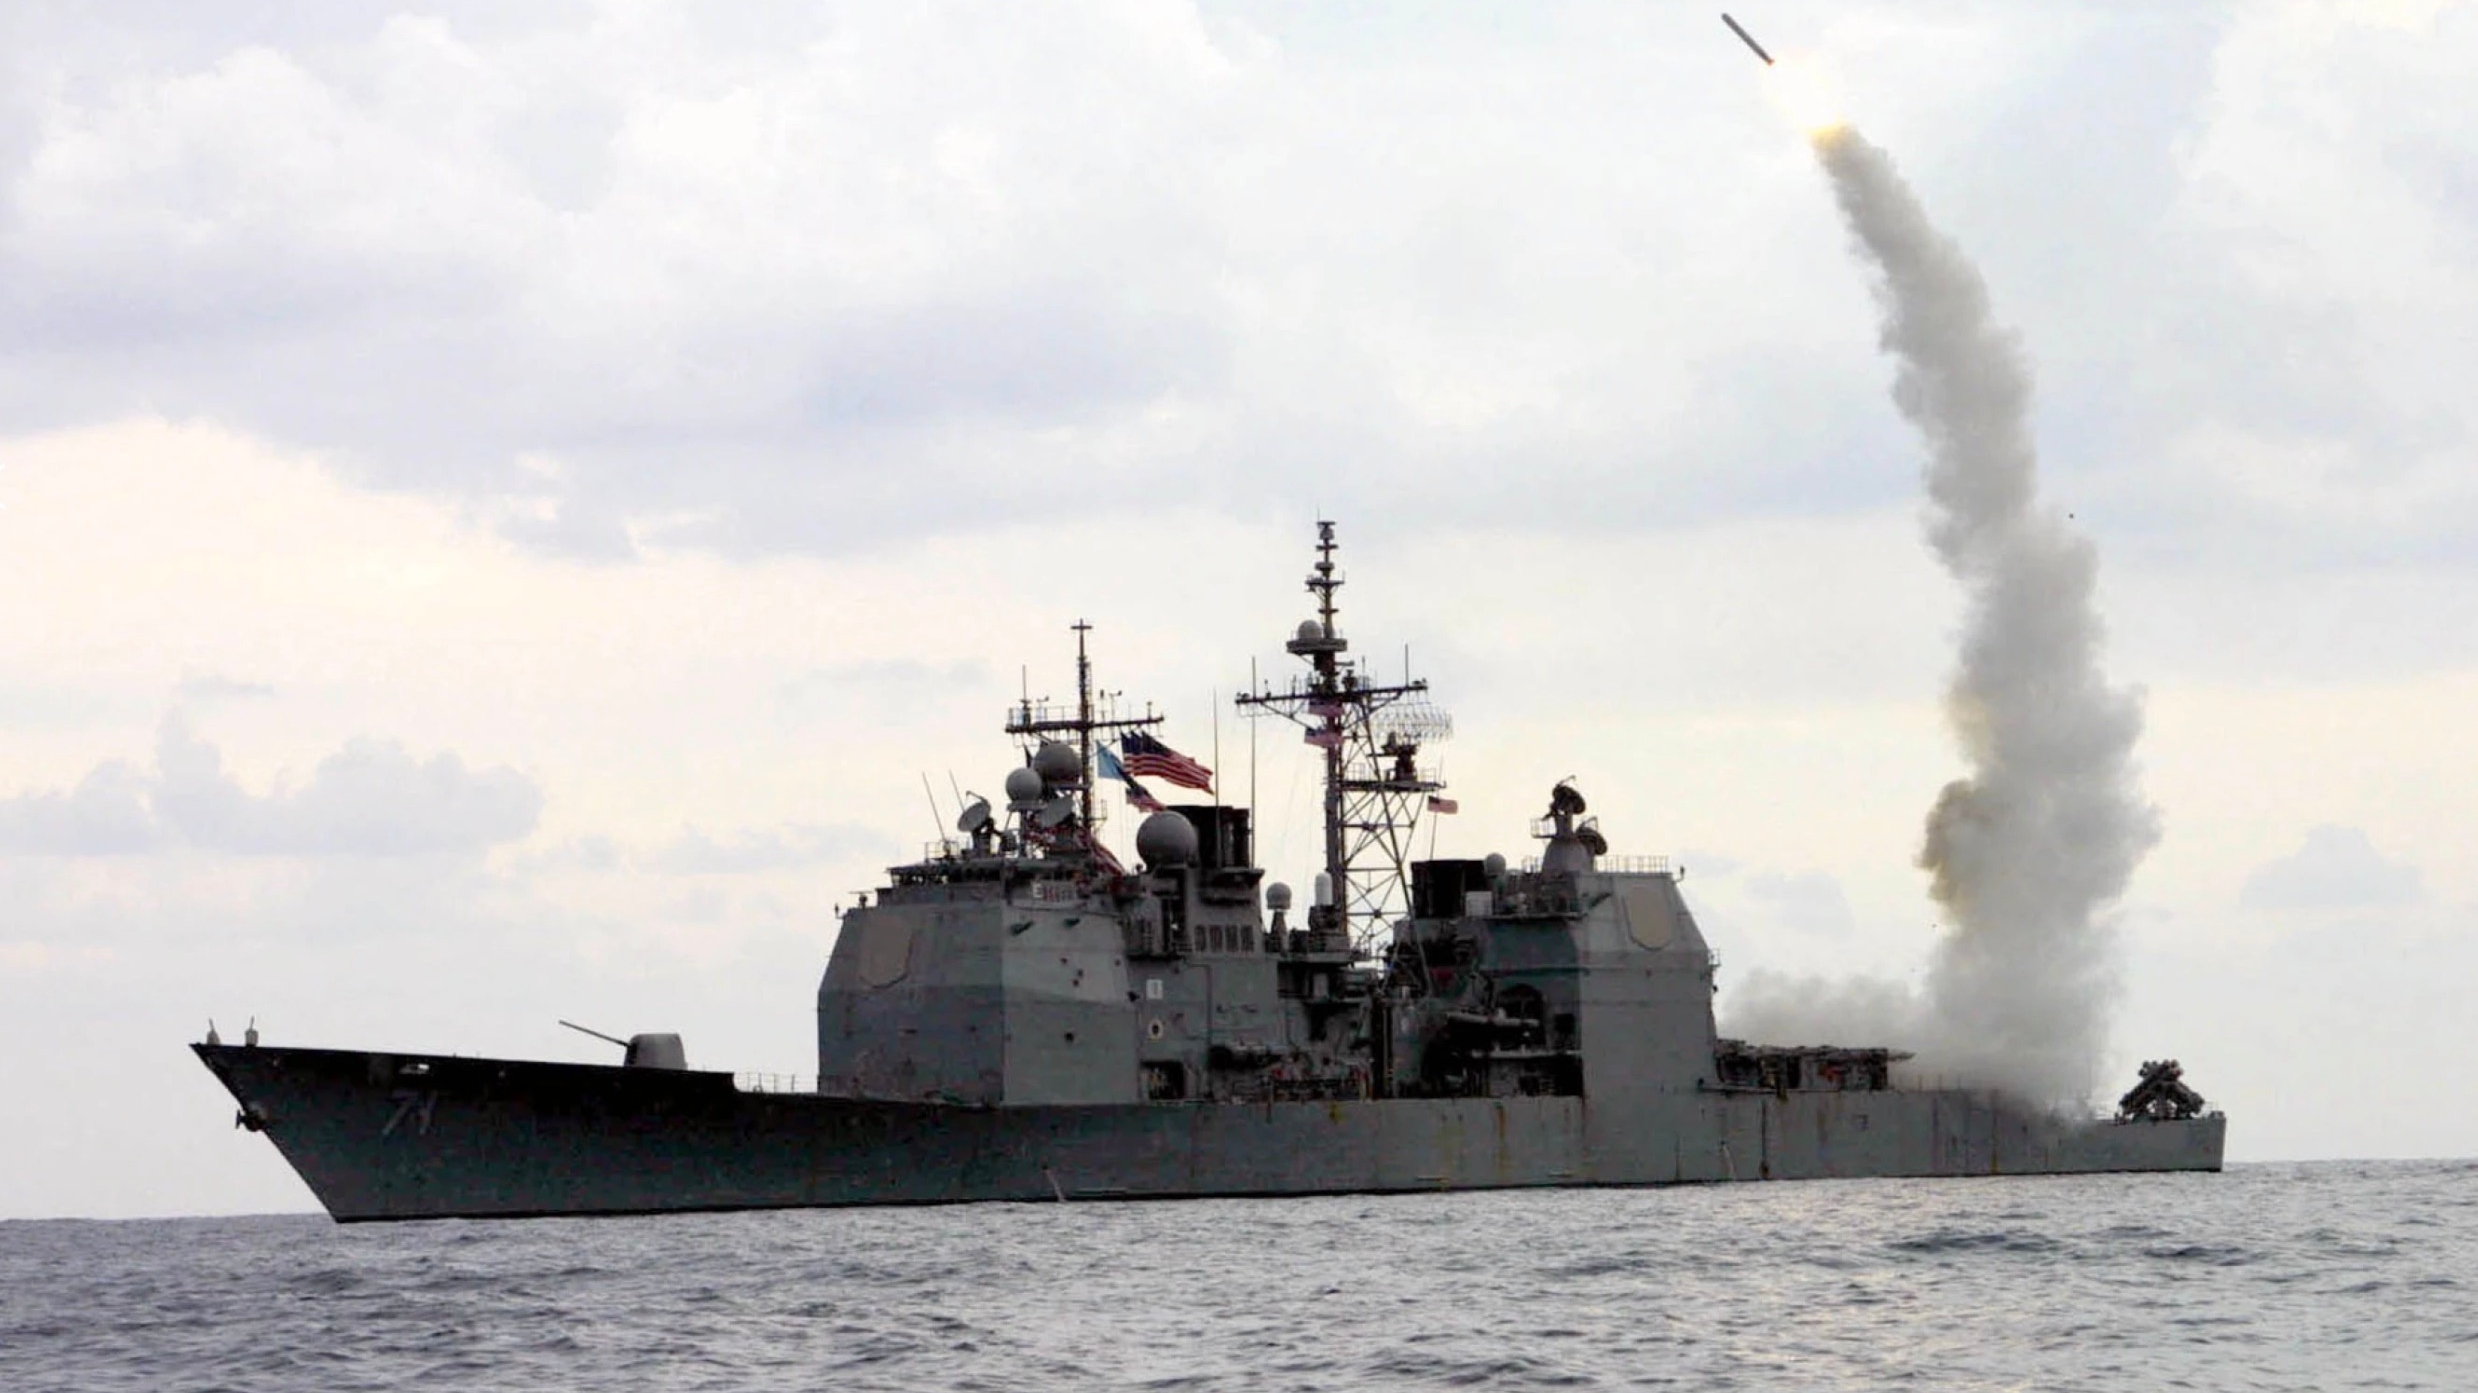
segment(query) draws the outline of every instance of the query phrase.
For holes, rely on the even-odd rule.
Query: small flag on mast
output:
[[[1122,766],[1128,775],[1158,777],[1180,786],[1205,792],[1212,792],[1212,771],[1197,761],[1172,749],[1157,739],[1140,732],[1131,732],[1121,738]]]
[[[1441,814],[1454,814],[1459,812],[1458,800],[1431,794],[1426,801],[1429,812]]]

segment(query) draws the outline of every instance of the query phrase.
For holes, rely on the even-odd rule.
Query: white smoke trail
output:
[[[2138,694],[2109,688],[2099,667],[2102,626],[2095,604],[2096,550],[2036,499],[2036,454],[2029,429],[2030,375],[2017,337],[1991,320],[1985,282],[1956,244],[1936,230],[1886,155],[1846,126],[1812,137],[1858,252],[1875,270],[1883,349],[1897,361],[1893,400],[1927,443],[1928,541],[1967,596],[1959,666],[1948,694],[1948,715],[1971,772],[1947,785],[1930,813],[1919,860],[1948,919],[1919,999],[1884,984],[1757,983],[1733,1008],[1733,1029],[1794,1032],[1828,1022],[1846,1031],[1855,1015],[1880,1016],[1888,1038],[1916,1040],[1921,1066],[2048,1101],[2084,1097],[2104,1042],[2115,991],[2114,940],[2104,914],[2158,836],[2155,815],[2136,790],[2131,754],[2143,722]]]

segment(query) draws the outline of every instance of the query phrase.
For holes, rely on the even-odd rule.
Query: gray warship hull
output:
[[[1094,683],[1079,621],[1075,703],[1016,702],[1004,727],[1023,747],[998,805],[959,789],[956,830],[842,909],[816,996],[817,1088],[805,1094],[741,1089],[732,1074],[690,1070],[677,1034],[596,1035],[627,1051],[620,1067],[339,1050],[223,1046],[211,1032],[197,1053],[339,1221],[993,1201],[1248,1196],[1877,1177],[2219,1169],[2226,1127],[2170,1060],[2151,1061],[2112,1122],[2066,1117],[1985,1090],[1904,1088],[1894,1067],[1912,1056],[1889,1045],[1752,1043],[1720,1036],[1713,1010],[1719,966],[1666,857],[1614,855],[1579,789],[1561,779],[1531,829],[1537,860],[1411,858],[1420,817],[1457,810],[1421,752],[1452,729],[1420,680],[1376,681],[1338,630],[1334,524],[1322,521],[1307,586],[1318,607],[1283,646],[1309,669],[1287,689],[1262,686],[1234,698],[1240,709],[1293,722],[1323,768],[1322,861],[1304,917],[1253,857],[1252,809],[1209,801],[1166,806],[1136,783],[1139,774],[1212,795],[1212,771],[1149,733],[1164,717],[1120,712]],[[1097,839],[1099,782],[1117,780],[1140,811],[1133,871]]]
[[[340,1222],[897,1204],[1287,1195],[1871,1177],[2000,1175],[2220,1169],[2226,1122],[2219,1116],[2125,1122],[2059,1119],[1972,1089],[1835,1092],[1695,1091],[1630,1099],[1623,1108],[1561,1096],[987,1107],[743,1091],[729,1074],[357,1051],[198,1045],[197,1054],[235,1096],[246,1124],[265,1133]]]

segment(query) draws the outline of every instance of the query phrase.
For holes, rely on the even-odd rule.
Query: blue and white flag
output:
[[[1105,778],[1114,779],[1123,783],[1128,802],[1139,810],[1149,813],[1163,811],[1164,805],[1131,776],[1118,758],[1106,744],[1097,748],[1099,774]]]

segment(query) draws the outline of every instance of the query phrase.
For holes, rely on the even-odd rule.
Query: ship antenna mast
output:
[[[1052,704],[1047,697],[1035,699],[1028,693],[1007,710],[1004,730],[1022,741],[1028,756],[1044,741],[1070,737],[1080,763],[1080,778],[1073,792],[1080,835],[1089,842],[1098,835],[1097,821],[1105,811],[1096,805],[1094,767],[1098,737],[1160,725],[1166,719],[1147,704],[1141,714],[1121,715],[1117,692],[1095,689],[1087,636],[1094,627],[1081,618],[1070,626],[1076,637],[1076,699],[1072,709]]]
[[[1398,686],[1366,681],[1339,631],[1336,593],[1346,581],[1336,561],[1335,523],[1319,519],[1316,561],[1305,583],[1317,601],[1317,618],[1302,624],[1285,649],[1309,664],[1310,674],[1283,693],[1261,688],[1234,698],[1239,707],[1279,714],[1302,726],[1307,742],[1320,748],[1324,757],[1323,868],[1332,903],[1311,906],[1310,929],[1335,935],[1364,952],[1392,914],[1408,908],[1405,886],[1413,831],[1431,793],[1445,786],[1416,763],[1422,745],[1451,735],[1451,718],[1424,699],[1429,684],[1409,676]]]
[[[1306,584],[1317,597],[1322,643],[1307,656],[1315,668],[1312,688],[1330,709],[1326,717],[1328,732],[1338,735],[1341,718],[1339,674],[1343,666],[1339,656],[1348,648],[1338,629],[1335,595],[1344,582],[1332,560],[1337,547],[1333,522],[1319,520],[1318,559]],[[1324,765],[1323,836],[1325,870],[1337,904],[1348,914],[1348,856],[1344,846],[1342,794],[1343,741],[1338,738],[1323,742]]]
[[[1072,627],[1076,635],[1078,702],[1076,728],[1082,778],[1079,793],[1079,813],[1081,825],[1088,829],[1093,828],[1094,777],[1093,742],[1093,706],[1090,662],[1087,650],[1087,635],[1092,627],[1080,617]]]

